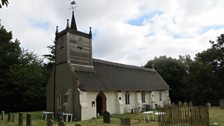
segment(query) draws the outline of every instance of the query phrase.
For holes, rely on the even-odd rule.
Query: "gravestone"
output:
[[[209,107],[211,107],[211,103],[209,103],[205,104]]]
[[[224,109],[224,99],[220,99],[219,104],[220,108],[223,109]]]
[[[7,119],[10,123],[11,119],[11,113],[8,113],[8,119]]]
[[[103,115],[104,123],[110,123],[110,113],[106,111],[105,111]]]
[[[53,126],[53,120],[52,119],[48,119],[47,122],[47,126]]]
[[[119,124],[126,126],[131,126],[131,122],[130,118],[120,118],[121,123]]]
[[[1,111],[1,120],[4,120],[4,111]]]
[[[23,124],[23,113],[20,112],[19,115],[18,120],[19,126],[22,126]]]
[[[11,122],[14,123],[15,121],[15,115],[13,113],[12,116]]]
[[[65,122],[63,120],[59,120],[61,121],[58,121],[58,126],[65,126]]]
[[[31,114],[27,114],[26,117],[26,126],[31,126],[32,122],[31,118]]]

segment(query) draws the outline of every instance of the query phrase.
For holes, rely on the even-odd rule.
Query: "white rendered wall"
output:
[[[107,111],[111,114],[116,114],[118,110],[116,109],[118,109],[117,106],[118,103],[117,92],[104,92],[104,93],[106,97],[106,111]]]
[[[81,112],[81,120],[86,120],[94,118],[96,118],[96,96],[99,93],[95,92],[84,92],[80,91],[80,96]],[[95,103],[94,107],[93,105],[92,107],[92,101],[94,101]]]
[[[161,91],[162,99],[163,100],[160,100],[159,91],[154,91],[152,92],[145,92],[145,103],[142,103],[142,99],[141,92],[129,92],[129,94],[130,104],[125,104],[125,92],[102,92],[105,94],[106,98],[106,111],[107,111],[112,114],[119,114],[126,113],[130,112],[130,109],[134,108],[141,107],[146,104],[150,105],[151,107],[155,108],[155,104],[156,104],[163,107],[164,103],[169,102],[169,92],[167,91]],[[100,92],[86,92],[80,91],[80,95],[81,113],[81,120],[85,120],[89,119],[96,118],[97,114],[96,113],[96,98],[99,93]],[[95,105],[92,104],[94,101]]]
[[[163,107],[165,103],[166,104],[169,104],[170,101],[169,96],[169,92],[167,91],[157,91],[153,91],[151,94],[153,106],[154,109],[156,105]],[[161,100],[160,97],[160,92],[161,92]]]

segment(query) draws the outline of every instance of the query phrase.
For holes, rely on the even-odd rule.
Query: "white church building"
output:
[[[77,30],[74,11],[72,15],[71,26],[67,21],[67,27],[62,31],[56,30],[56,63],[48,81],[47,88],[47,111],[71,113],[74,115],[75,120],[85,120],[93,118],[103,114],[106,111],[112,114],[118,114],[127,113],[131,111],[141,111],[147,105],[153,108],[156,106],[162,106],[170,103],[169,92],[169,87],[156,70],[135,66],[111,62],[93,58],[92,53],[92,34],[91,27],[89,33],[85,33]]]

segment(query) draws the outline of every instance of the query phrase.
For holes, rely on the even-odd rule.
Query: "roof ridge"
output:
[[[127,68],[131,69],[142,70],[152,72],[157,72],[155,70],[148,68],[141,67],[133,65],[130,65],[119,63],[109,61],[98,59],[93,58],[93,62],[101,63],[104,64],[113,66]]]

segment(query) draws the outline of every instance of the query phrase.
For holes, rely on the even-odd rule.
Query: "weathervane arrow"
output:
[[[76,3],[75,1],[71,1],[71,3],[70,3],[72,11],[74,11],[74,10],[76,6],[75,7]]]

